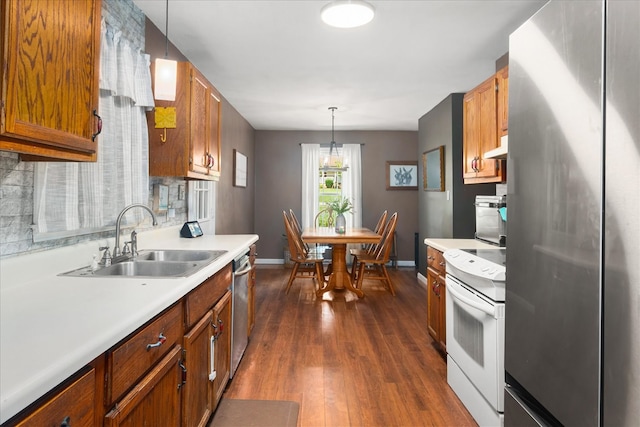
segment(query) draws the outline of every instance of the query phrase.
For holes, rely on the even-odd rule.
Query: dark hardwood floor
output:
[[[398,296],[392,296],[379,281],[365,281],[363,286],[366,296],[360,300],[351,292],[327,293],[322,300],[315,297],[313,281],[309,279],[296,279],[288,295],[284,293],[290,270],[283,267],[259,266],[256,273],[256,324],[243,359],[223,398],[242,399],[292,400],[300,403],[298,426],[476,426],[475,422],[446,382],[446,363],[426,330],[426,289],[417,281],[415,269],[389,269]]]

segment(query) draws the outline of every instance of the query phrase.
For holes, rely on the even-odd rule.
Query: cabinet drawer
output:
[[[427,250],[427,262],[428,266],[437,271],[442,275],[444,275],[446,265],[442,253],[438,250],[428,245]]]
[[[178,303],[161,314],[157,318],[120,344],[115,347],[107,356],[107,374],[106,403],[108,407],[133,385],[143,375],[167,353],[182,337],[182,322],[183,316],[182,305]],[[159,338],[162,334],[164,339]]]
[[[95,396],[95,370],[91,369],[68,386],[60,391],[52,398],[19,423],[16,426],[31,426],[62,425],[66,419],[69,425],[78,426],[92,426],[94,422]]]
[[[188,294],[185,299],[185,316],[187,329],[193,326],[224,294],[231,284],[232,278],[232,269],[230,263],[216,274],[208,279],[195,289]]]

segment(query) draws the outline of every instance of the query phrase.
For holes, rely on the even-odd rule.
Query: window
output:
[[[301,144],[302,152],[302,213],[301,222],[303,227],[314,226],[315,216],[323,209],[326,202],[341,197],[346,197],[350,199],[353,205],[353,213],[346,216],[347,227],[361,227],[361,167],[360,144],[344,144],[339,150],[342,160],[337,157],[333,158],[329,155],[329,147],[322,147],[318,144]],[[321,226],[325,226],[328,222],[321,215],[319,218]]]
[[[211,181],[203,181],[193,180],[188,182],[188,219],[191,221],[195,220],[199,222],[204,233],[210,235],[215,235],[215,211],[216,189],[216,183]]]
[[[322,212],[325,207],[328,203],[343,197],[342,187],[343,173],[348,170],[343,163],[343,158],[335,153],[331,156],[329,147],[320,147],[320,164],[318,165],[319,179],[319,183],[318,202],[320,215],[316,225],[323,227],[331,225],[328,212]]]

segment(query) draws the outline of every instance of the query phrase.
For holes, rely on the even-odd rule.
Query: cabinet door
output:
[[[227,383],[230,377],[231,355],[231,292],[227,291],[223,297],[216,303],[213,310],[214,322],[214,326],[216,338],[214,348],[214,364],[216,373],[216,377],[214,381],[214,408],[221,398]]]
[[[437,272],[429,268],[427,271],[427,295],[428,313],[427,323],[428,331],[432,338],[438,343],[440,342],[441,321],[442,317],[440,297],[438,276]]]
[[[220,161],[221,157],[220,148],[220,130],[221,108],[221,103],[220,96],[214,92],[211,87],[208,97],[209,106],[208,107],[208,120],[209,124],[208,131],[208,144],[207,155],[209,156],[208,173],[215,175],[219,175],[221,171]]]
[[[184,337],[184,364],[186,368],[186,381],[183,387],[183,426],[205,426],[214,409],[213,392],[213,378],[209,377],[212,372],[211,352],[215,344],[212,340],[214,336],[212,324],[213,318],[213,311],[209,310],[202,318]]]
[[[205,78],[195,69],[191,68],[191,141],[190,168],[192,172],[203,174],[207,174],[208,170],[208,138],[207,131],[208,121],[209,85]]]
[[[439,339],[439,343],[443,351],[446,353],[446,280],[444,276],[438,276],[438,291],[440,302],[440,324]]]
[[[498,144],[497,131],[497,104],[496,79],[493,77],[486,81],[476,89],[476,96],[478,97],[477,112],[477,120],[476,124],[478,127],[477,133],[478,139],[476,146],[478,151],[476,155],[478,159],[476,166],[477,178],[496,176],[496,160],[492,159],[484,159],[483,154],[488,151],[497,148]]]
[[[116,404],[115,408],[106,415],[104,426],[109,427],[168,426],[181,426],[180,407],[182,376],[183,369],[179,366],[182,350],[182,346],[176,346],[127,394]]]
[[[474,90],[464,95],[463,104],[463,178],[467,179],[476,177],[476,171],[475,166],[477,161],[478,151],[479,132],[478,117],[478,108],[479,98]]]
[[[508,66],[498,71],[497,75],[498,99],[497,97],[498,136],[500,137],[508,134]]]
[[[16,425],[23,427],[31,426],[36,427],[49,425],[92,426],[94,423],[95,395],[95,370],[92,369],[65,388],[23,420]]]
[[[247,335],[250,336],[253,329],[255,325],[255,294],[256,272],[256,267],[254,266],[249,273],[248,286],[248,326]]]
[[[4,24],[2,32],[3,66],[0,74],[4,88],[2,92],[3,115],[0,127],[0,149],[60,159],[94,161],[98,144],[92,139],[98,128],[97,118],[92,113],[98,109],[98,85],[101,0],[57,1],[31,0],[5,0],[2,4]]]

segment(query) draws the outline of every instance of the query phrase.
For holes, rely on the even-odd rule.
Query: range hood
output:
[[[485,152],[483,156],[486,159],[506,159],[508,151],[508,135],[501,136],[501,145],[495,149]]]

